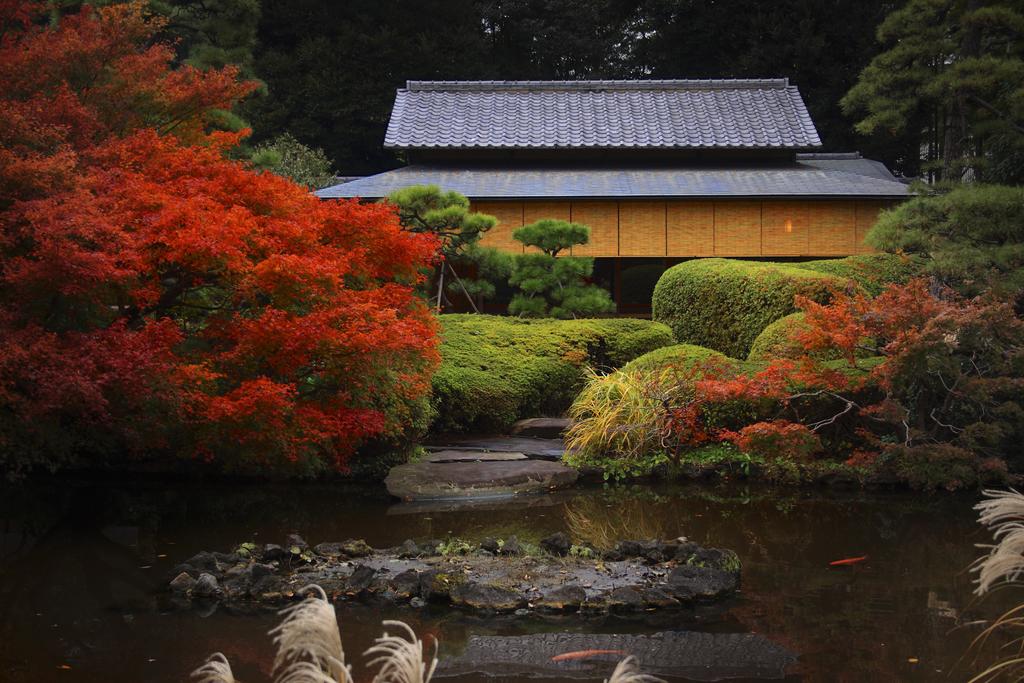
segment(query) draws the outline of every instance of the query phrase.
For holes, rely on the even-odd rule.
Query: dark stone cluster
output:
[[[242,603],[274,604],[303,597],[302,588],[314,583],[322,587],[333,600],[376,600],[419,607],[434,603],[475,610],[527,614],[533,611],[598,613],[677,608],[696,602],[720,598],[735,591],[739,582],[739,560],[733,551],[705,547],[680,539],[673,541],[621,541],[614,549],[603,552],[573,544],[568,536],[561,532],[541,540],[539,547],[521,543],[514,537],[505,540],[485,539],[477,545],[449,540],[406,541],[396,548],[374,549],[361,540],[321,543],[310,548],[299,536],[290,536],[284,544],[243,544],[231,553],[201,552],[174,568],[167,588],[180,599]]]

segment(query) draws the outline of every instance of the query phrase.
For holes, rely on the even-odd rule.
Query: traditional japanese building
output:
[[[411,81],[398,91],[383,146],[403,155],[408,166],[319,190],[320,198],[379,198],[407,185],[432,184],[467,195],[475,209],[497,216],[500,224],[483,238],[486,245],[521,254],[522,246],[510,237],[513,229],[544,217],[569,220],[590,226],[591,242],[572,253],[595,257],[595,280],[612,290],[621,312],[648,307],[654,282],[666,266],[684,259],[714,256],[779,260],[846,256],[870,251],[863,239],[881,209],[905,197],[908,189],[881,164],[852,153],[820,153],[821,141],[797,88],[784,79],[749,80],[529,81]]]

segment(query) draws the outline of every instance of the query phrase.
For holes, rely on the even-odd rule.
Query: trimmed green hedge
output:
[[[531,320],[487,315],[455,314],[439,316],[442,326],[441,365],[433,380],[434,431],[501,431],[523,417],[562,414],[583,385],[586,367],[616,368],[654,349],[672,344],[672,333],[665,325],[638,319]]]
[[[889,254],[866,254],[837,259],[819,260],[791,264],[796,267],[819,273],[846,278],[855,282],[868,294],[873,297],[879,295],[888,285],[905,283],[915,277],[923,274],[924,263],[920,258]]]
[[[636,370],[647,371],[659,370],[673,365],[686,369],[700,362],[715,360],[725,363],[735,363],[736,361],[719,352],[704,347],[688,344],[676,344],[651,351],[627,363],[622,369],[626,371]]]
[[[828,302],[832,288],[850,286],[850,282],[843,278],[787,264],[731,260],[715,258],[691,260],[672,267],[661,277],[655,289],[652,304],[654,319],[669,325],[678,342],[704,346],[735,358],[746,358],[755,339],[770,323],[795,311],[794,298],[798,293],[821,303]]]
[[[799,311],[783,317],[769,324],[755,339],[748,354],[747,359],[753,361],[766,361],[775,358],[799,358],[801,353],[792,340],[792,336],[798,329],[807,327],[804,313]]]

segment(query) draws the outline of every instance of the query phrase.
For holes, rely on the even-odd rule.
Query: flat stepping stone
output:
[[[572,422],[569,418],[542,417],[524,419],[516,422],[511,428],[509,433],[513,436],[549,439],[560,439],[565,431],[571,426]]]
[[[434,444],[429,444],[424,447],[430,451],[461,450],[520,453],[531,459],[560,461],[565,451],[564,442],[560,439],[545,439],[510,436],[454,436],[438,438]]]
[[[529,459],[525,460],[451,462],[439,463],[422,461],[398,466],[392,469],[385,480],[385,484],[390,494],[403,500],[433,500],[460,499],[472,497],[497,497],[539,492],[571,486],[579,476],[576,470],[558,463]]]
[[[497,462],[529,459],[525,454],[516,452],[459,450],[446,449],[429,453],[422,461],[434,463],[477,462]]]

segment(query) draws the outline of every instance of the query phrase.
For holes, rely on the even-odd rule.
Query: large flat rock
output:
[[[528,459],[526,455],[522,453],[497,451],[453,450],[448,449],[428,453],[422,460],[433,463],[473,462],[492,462],[522,460]]]
[[[553,417],[539,417],[520,420],[513,425],[509,431],[512,436],[550,439],[561,439],[564,432],[571,426],[572,422],[569,418]]]
[[[547,439],[517,436],[438,436],[432,443],[425,446],[429,451],[461,450],[520,453],[532,459],[560,461],[565,451],[564,444],[561,439]]]
[[[541,460],[523,460],[479,461],[475,460],[464,462],[420,462],[397,466],[392,469],[385,480],[385,484],[390,494],[403,500],[437,500],[473,497],[508,496],[556,489],[572,485],[579,475],[576,470],[558,463]]]
[[[636,657],[643,672],[652,675],[678,677],[696,681],[717,681],[725,679],[780,679],[785,677],[787,668],[797,660],[794,654],[761,635],[746,633],[712,633],[688,631],[668,631],[651,634],[546,633],[519,636],[471,636],[465,650],[457,656],[441,658],[436,674],[438,678],[470,675],[512,677],[538,677],[556,679],[598,679],[608,676],[616,663],[628,655]],[[553,658],[568,653],[580,653],[591,651],[589,656],[559,660]]]

